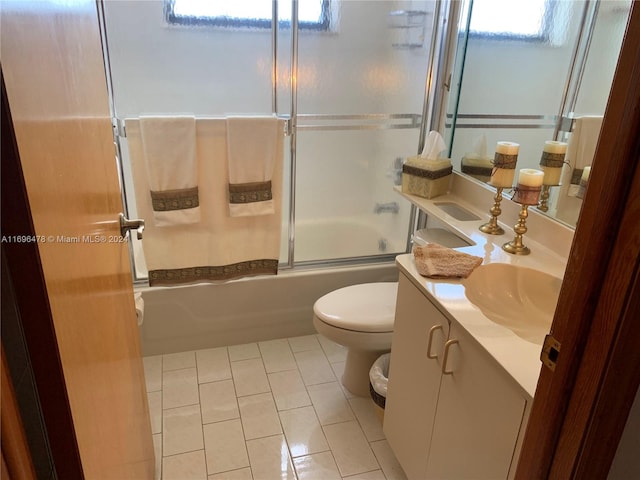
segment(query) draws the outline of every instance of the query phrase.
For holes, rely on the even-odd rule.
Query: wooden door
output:
[[[514,455],[526,408],[526,401],[519,387],[485,350],[459,326],[452,324],[449,335],[450,340],[459,342],[450,345],[445,370],[452,373],[443,375],[440,390],[428,462],[427,479],[485,480],[507,479]]]
[[[39,253],[83,471],[86,478],[153,479],[153,447],[134,303],[127,245],[119,240],[118,212],[123,211],[115,157],[96,6],[94,0],[54,1],[21,1],[3,0],[1,6],[1,61],[36,239]]]
[[[441,381],[441,369],[444,344],[449,334],[449,322],[411,282],[405,275],[400,274],[396,315],[393,337],[393,345],[401,345],[401,348],[392,348],[392,353],[389,376],[388,396],[386,402],[384,422],[384,431],[388,441],[409,479],[421,480],[425,478],[429,448]],[[435,358],[428,358],[428,354],[438,356]],[[429,340],[430,334],[432,339],[429,349]]]
[[[640,325],[639,319],[640,291],[638,280],[640,273],[640,76],[640,2],[633,2],[589,180],[550,334],[561,344],[555,371],[542,366],[517,471],[517,479],[544,478],[560,479],[585,478],[606,478],[640,382]]]

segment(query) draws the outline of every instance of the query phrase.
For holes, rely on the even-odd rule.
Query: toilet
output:
[[[398,282],[379,282],[353,285],[338,289],[323,296],[315,302],[313,323],[318,333],[347,348],[347,358],[341,383],[352,393],[359,396],[369,396],[369,370],[376,359],[382,354],[390,351],[395,314]]]

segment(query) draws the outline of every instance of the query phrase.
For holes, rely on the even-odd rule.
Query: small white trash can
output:
[[[374,403],[376,412],[381,423],[383,423],[384,415],[384,411],[386,400],[388,379],[390,359],[390,352],[381,356],[375,361],[370,370],[369,378],[370,378],[369,388],[372,399]]]

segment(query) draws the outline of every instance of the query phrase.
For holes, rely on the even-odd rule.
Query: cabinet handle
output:
[[[432,356],[431,352],[433,337],[434,332],[438,330],[443,330],[443,326],[441,325],[435,325],[430,329],[428,338],[427,353],[427,357],[430,359],[435,359],[437,358],[437,354]]]
[[[449,350],[452,344],[453,345],[459,343],[458,340],[453,339],[446,342],[444,348],[444,354],[442,368],[442,373],[448,375],[452,374],[453,370],[450,371],[446,370],[447,362],[448,360]]]

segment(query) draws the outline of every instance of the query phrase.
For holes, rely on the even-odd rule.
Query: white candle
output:
[[[520,169],[518,179],[518,184],[523,186],[534,187],[538,187],[542,185],[544,176],[544,172],[540,170],[532,169]]]
[[[503,141],[498,141],[496,147],[496,153],[507,155],[517,155],[519,151],[519,144],[511,142]]]
[[[543,150],[545,152],[556,154],[566,154],[567,146],[568,144],[564,142],[554,141],[545,141],[545,144]]]
[[[501,141],[496,143],[496,158],[494,162],[496,167],[492,173],[489,183],[494,186],[504,188],[509,188],[513,186],[513,182],[515,175],[515,168],[510,169],[504,168],[500,168],[499,155],[508,155],[517,157],[519,150],[519,144],[513,142]]]
[[[492,186],[504,188],[509,188],[513,186],[513,182],[515,175],[515,169],[510,169],[494,168],[489,182]]]
[[[591,168],[590,166],[586,166],[583,170],[583,172],[581,178],[581,183],[583,182],[587,182],[589,178],[590,174],[590,170]]]
[[[544,173],[543,185],[559,185],[562,172],[562,164],[558,165],[557,160],[563,161],[567,148],[567,143],[555,141],[545,141],[540,167]]]
[[[541,164],[541,168],[544,173],[544,177],[543,182],[544,185],[555,186],[560,184],[560,180],[562,172],[562,167],[557,168],[542,166]]]

